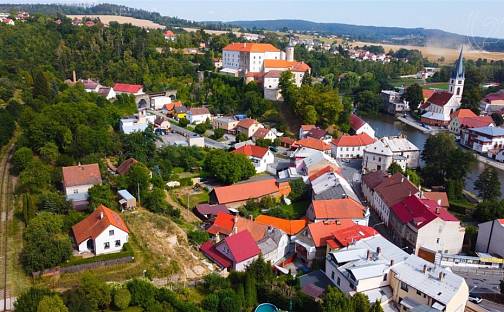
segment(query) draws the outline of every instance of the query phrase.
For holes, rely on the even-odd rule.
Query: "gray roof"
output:
[[[464,279],[449,270],[433,264],[416,256],[412,255],[403,262],[392,267],[391,270],[396,273],[396,278],[405,283],[426,294],[433,299],[446,305],[450,302],[453,297],[463,285],[467,286]],[[426,273],[421,272],[425,264],[428,268]],[[442,280],[439,279],[439,273],[445,274]]]
[[[472,131],[481,134],[491,136],[504,136],[504,128],[498,127],[493,127],[485,126],[487,127],[482,127],[470,129],[470,131]]]
[[[455,80],[459,79],[463,79],[465,78],[465,74],[463,62],[463,45],[460,51],[459,57],[455,65],[455,67],[451,75],[451,79],[455,79]]]
[[[283,235],[287,235],[284,232],[276,228],[270,227],[263,238],[257,242],[257,244],[263,254],[265,255],[270,253],[277,249],[280,241],[283,236]]]

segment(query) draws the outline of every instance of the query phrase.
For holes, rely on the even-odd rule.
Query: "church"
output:
[[[435,91],[432,95],[421,107],[424,113],[421,116],[421,122],[425,124],[436,126],[447,126],[450,122],[451,114],[461,107],[461,101],[463,92],[465,77],[463,62],[463,49],[462,47],[460,54],[450,78],[448,91]]]

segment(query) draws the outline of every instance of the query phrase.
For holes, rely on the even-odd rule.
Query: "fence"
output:
[[[105,260],[89,263],[80,264],[64,267],[57,267],[45,270],[32,273],[33,277],[48,276],[58,275],[62,273],[73,273],[82,271],[86,270],[95,269],[101,267],[115,265],[128,263],[134,260],[134,256],[126,256],[121,258]]]

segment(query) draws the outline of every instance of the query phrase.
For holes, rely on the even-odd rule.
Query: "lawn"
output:
[[[444,82],[439,82],[441,83],[426,83],[424,86],[424,88],[431,89],[437,89],[444,90],[448,90],[448,83]]]
[[[265,214],[270,215],[290,219],[301,219],[306,215],[306,211],[310,203],[307,199],[303,201],[295,202],[290,205],[283,205],[276,208],[272,209]]]
[[[408,86],[409,86],[416,83],[417,84],[421,85],[420,86],[424,85],[424,80],[420,79],[410,78],[400,78],[396,79],[392,79],[390,83],[395,87]]]

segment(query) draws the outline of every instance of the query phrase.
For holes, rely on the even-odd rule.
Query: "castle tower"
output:
[[[449,85],[449,92],[454,94],[459,103],[461,102],[463,92],[465,77],[465,73],[463,63],[463,48],[462,46],[458,60],[456,62],[455,67],[451,75]]]
[[[290,37],[288,46],[286,48],[286,60],[289,61],[294,61],[294,46],[292,42],[292,40]]]

